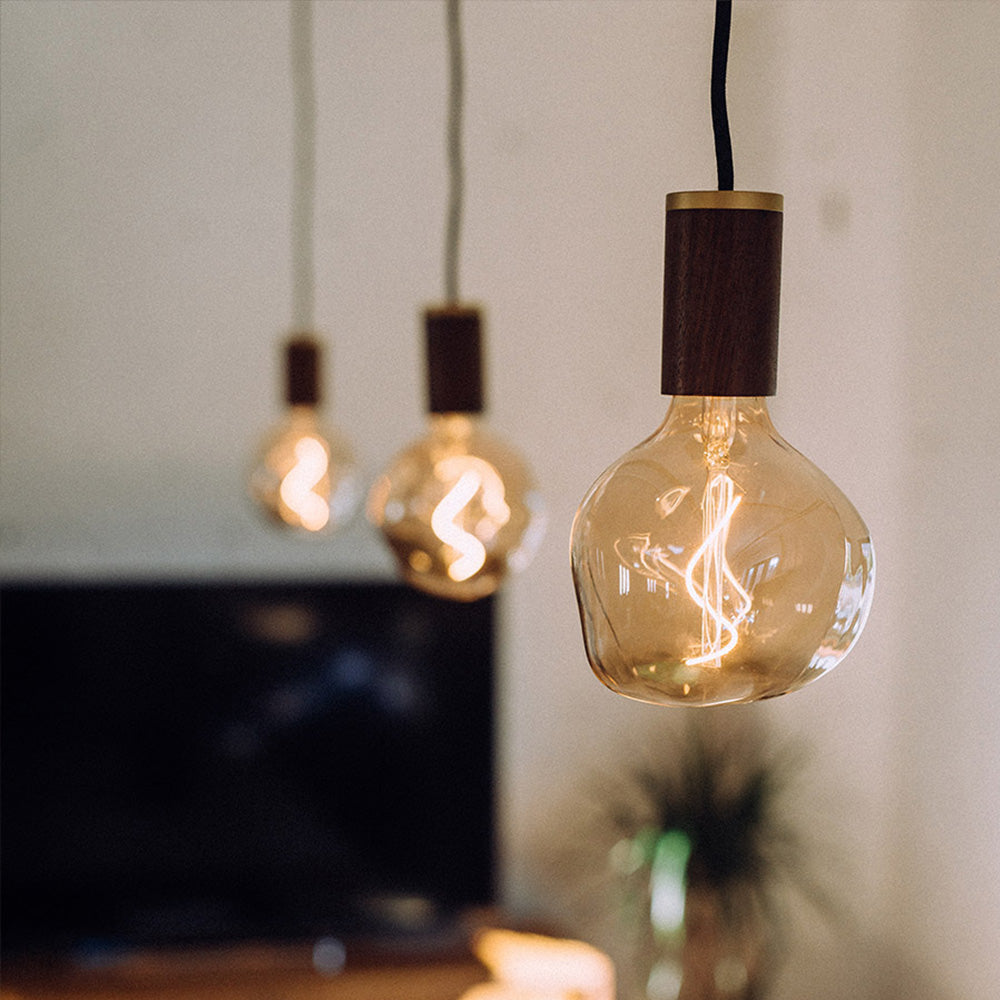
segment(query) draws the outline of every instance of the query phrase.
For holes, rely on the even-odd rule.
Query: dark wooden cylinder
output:
[[[320,377],[320,345],[308,335],[294,336],[285,346],[286,400],[287,405],[318,405],[320,401],[319,381]]]
[[[480,312],[477,308],[458,305],[448,305],[441,307],[427,309],[425,319],[428,384],[428,412],[433,413],[460,412],[478,413],[483,410],[483,386]]]
[[[666,216],[663,327],[661,386],[664,395],[771,396],[776,390],[783,198],[779,195],[759,192],[709,191],[668,194]]]

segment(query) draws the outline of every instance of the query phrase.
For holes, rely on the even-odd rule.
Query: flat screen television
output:
[[[391,941],[444,933],[465,910],[494,902],[494,607],[490,599],[464,605],[440,600],[392,583],[75,582],[0,585],[3,953],[6,959],[49,955],[84,959],[122,949],[212,946],[251,942],[299,943],[324,938]]]

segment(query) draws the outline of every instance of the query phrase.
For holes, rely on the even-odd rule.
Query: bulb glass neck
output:
[[[296,403],[287,406],[286,416],[287,422],[295,424],[304,424],[315,425],[318,421],[319,417],[318,406],[306,403]]]
[[[468,440],[479,428],[481,422],[478,414],[474,413],[454,412],[432,413],[428,414],[428,426],[431,436],[440,441],[457,443]]]
[[[776,437],[776,432],[764,397],[704,396],[674,396],[662,423],[653,437],[662,440],[686,435],[699,444],[702,461],[710,471],[723,472],[727,469],[733,456],[732,448],[750,434]]]
[[[709,427],[729,418],[742,420],[771,422],[766,396],[729,396],[677,395],[672,397],[668,407],[664,423],[676,423],[680,422]]]

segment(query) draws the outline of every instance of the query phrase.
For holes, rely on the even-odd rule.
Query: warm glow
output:
[[[486,560],[486,547],[480,539],[490,540],[510,518],[510,509],[505,500],[504,484],[491,464],[474,456],[463,455],[447,457],[435,465],[435,475],[444,482],[455,480],[445,497],[436,505],[431,518],[431,527],[437,537],[458,553],[457,557],[446,561],[448,575],[454,581],[461,582],[470,578],[482,568]],[[474,534],[467,530],[459,522],[478,493],[485,514],[473,527]]]
[[[478,937],[475,946],[476,955],[488,969],[496,982],[488,987],[477,987],[466,995],[466,1000],[476,997],[507,998],[524,1000],[614,1000],[614,967],[607,956],[586,943],[504,930],[487,930]]]
[[[874,561],[869,532],[854,507],[827,477],[779,436],[760,397],[675,397],[658,432],[627,452],[595,481],[576,514],[571,541],[572,568],[588,660],[596,675],[612,690],[644,701],[661,704],[712,705],[754,701],[793,691],[830,670],[847,654],[865,624],[874,582]]]
[[[335,429],[320,425],[314,406],[294,405],[289,407],[282,421],[263,441],[249,480],[250,494],[275,525],[314,536],[340,528],[351,518],[359,498],[357,465],[349,445]]]
[[[687,665],[721,666],[721,659],[735,648],[740,638],[736,626],[748,616],[753,599],[733,574],[726,555],[730,524],[743,498],[735,493],[734,481],[724,473],[712,473],[703,500],[702,540],[684,569],[673,561],[669,549],[651,543],[649,534],[630,536],[615,543],[615,550],[620,560],[618,593],[627,597],[630,588],[628,580],[629,568],[635,569],[647,578],[647,590],[654,594],[657,584],[662,584],[664,596],[672,597],[671,576],[677,584],[683,579],[689,597],[702,611],[701,642],[684,661]],[[666,516],[676,508],[676,502],[658,505],[661,516]],[[728,617],[724,608],[727,597],[733,606],[732,613]],[[671,501],[684,494],[674,491]]]
[[[516,453],[481,427],[474,413],[435,413],[430,415],[428,433],[400,452],[370,490],[367,514],[391,549],[403,579],[416,588],[450,600],[475,601],[494,593],[509,575],[525,567],[535,553],[544,527],[544,517],[529,469]]]
[[[320,531],[327,525],[330,515],[329,503],[313,488],[322,482],[328,471],[329,459],[326,448],[317,437],[307,436],[298,440],[294,446],[295,464],[282,479],[279,494],[282,502],[287,509],[282,511],[282,516],[291,523],[298,523],[308,531]]]
[[[734,649],[739,639],[736,625],[745,618],[751,607],[752,599],[733,574],[725,556],[730,524],[742,497],[736,495],[733,480],[724,473],[714,473],[710,478],[703,501],[703,522],[704,538],[685,570],[685,584],[692,599],[702,610],[702,629],[701,648],[698,654],[684,659],[688,665],[705,663],[721,667],[721,658]],[[727,582],[732,593],[734,613],[731,619],[726,617],[723,607]],[[701,562],[700,585],[695,579],[695,570]]]

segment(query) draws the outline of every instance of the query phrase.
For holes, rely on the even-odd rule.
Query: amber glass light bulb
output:
[[[496,591],[510,572],[520,570],[530,562],[544,533],[544,510],[529,468],[515,451],[484,428],[480,416],[482,397],[479,311],[471,307],[449,305],[426,313],[429,407],[427,434],[401,451],[373,486],[368,499],[368,518],[381,532],[405,581],[415,588],[452,600],[475,601]]]
[[[345,438],[338,431],[321,423],[318,402],[318,345],[307,337],[291,341],[286,347],[287,409],[279,425],[264,438],[251,474],[249,486],[251,496],[274,524],[308,534],[331,533],[347,522],[356,510],[360,499],[359,473],[353,453]]]
[[[396,456],[383,476],[372,486],[367,512],[372,523],[379,528],[395,557],[401,575],[413,587],[452,600],[473,601],[497,591],[509,572],[521,570],[533,558],[542,530],[541,504],[528,467],[509,446],[488,433],[471,413],[430,414],[428,433]]]
[[[331,428],[322,426],[315,408],[307,406],[291,406],[280,424],[263,443],[250,483],[251,493],[272,521],[280,526],[312,533],[330,532],[343,525],[356,510],[359,498],[359,487],[356,465],[349,446],[340,434]]]
[[[874,557],[869,531],[852,505],[825,475],[777,434],[764,401],[776,388],[783,198],[773,193],[725,191],[677,192],[667,196],[661,391],[673,398],[661,428],[603,472],[581,503],[572,528],[571,562],[587,654],[594,672],[607,686],[626,696],[653,703],[703,705],[753,701],[793,691],[830,670],[846,655],[863,629],[873,597]]]
[[[874,558],[869,532],[851,503],[820,470],[781,438],[773,426],[763,397],[674,397],[661,428],[611,466],[590,489],[574,520],[571,545],[572,565],[589,660],[597,676],[614,691],[647,702],[706,705],[757,700],[793,691],[831,669],[846,655],[863,628],[872,599]]]

